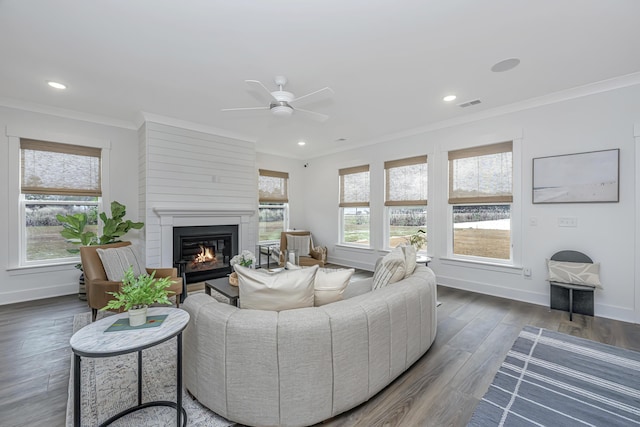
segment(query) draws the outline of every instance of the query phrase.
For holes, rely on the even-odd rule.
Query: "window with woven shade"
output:
[[[341,234],[340,241],[345,244],[365,246],[370,246],[370,178],[369,165],[359,166],[339,169],[339,205],[341,220]]]
[[[385,174],[385,201],[387,221],[387,246],[391,248],[411,242],[411,236],[418,234],[423,234],[426,242],[427,209],[427,177],[428,167],[426,155],[384,162]],[[426,244],[416,244],[418,250],[426,250]]]
[[[101,173],[101,149],[99,148],[22,138],[20,142],[20,196],[24,242],[21,246],[21,264],[28,265],[47,263],[66,262],[77,257],[73,250],[78,248],[63,238],[60,233],[62,226],[55,216],[83,213],[87,215],[88,222],[83,230],[97,232],[97,214],[101,201],[102,192]]]
[[[453,255],[506,260],[512,260],[511,229],[511,214],[513,198],[513,143],[509,141],[500,143],[452,151],[448,152],[449,166],[449,202],[453,218],[453,234],[452,251]]]
[[[281,232],[288,228],[288,207],[289,199],[288,195],[289,175],[287,172],[283,172],[261,169],[259,169],[258,185],[259,203],[259,243],[277,242],[280,238]]]

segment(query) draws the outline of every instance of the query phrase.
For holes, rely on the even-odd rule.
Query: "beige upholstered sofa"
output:
[[[242,424],[257,426],[306,426],[331,418],[368,400],[412,365],[429,349],[436,336],[436,286],[434,273],[428,267],[418,266],[412,275],[386,287],[372,291],[372,279],[351,282],[345,291],[344,300],[318,307],[304,308],[277,312],[243,309],[220,303],[205,294],[190,295],[182,307],[190,313],[191,321],[184,334],[183,367],[185,385],[198,401],[223,417]]]

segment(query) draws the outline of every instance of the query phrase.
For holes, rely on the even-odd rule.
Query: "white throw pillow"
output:
[[[351,278],[355,271],[355,269],[342,269],[335,271],[324,271],[324,269],[319,269],[316,275],[314,285],[315,294],[314,301],[314,306],[320,306],[338,301],[343,299],[343,294],[349,283]]]
[[[413,274],[417,265],[416,259],[417,255],[414,246],[410,245],[401,246],[405,257],[405,278]]]
[[[234,265],[235,270],[238,276],[239,286],[239,297],[241,308],[248,309],[279,311],[298,308],[314,306],[314,284],[318,266],[296,270],[284,270],[274,273],[258,269],[251,269],[238,265]]]
[[[131,266],[135,277],[147,272],[146,271],[142,258],[137,249],[132,245],[104,249],[100,248],[96,249],[101,260],[106,274],[109,281],[122,282],[125,273]]]
[[[373,289],[379,289],[388,285],[396,282],[404,278],[406,269],[405,266],[405,257],[401,247],[395,247],[390,253],[386,255],[377,263],[373,278]]]
[[[601,288],[601,285],[599,275],[600,263],[582,263],[547,260],[549,276],[549,281],[554,282],[591,286]]]
[[[349,283],[351,278],[356,269],[341,269],[319,268],[316,274],[314,284],[314,306],[320,306],[341,300],[344,292]],[[309,268],[295,265],[287,261],[286,266],[287,270],[297,270]]]
[[[298,250],[298,256],[310,256],[310,235],[301,235],[286,234],[287,242],[287,250]]]

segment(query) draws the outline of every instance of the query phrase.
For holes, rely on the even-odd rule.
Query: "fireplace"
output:
[[[231,272],[230,260],[238,251],[238,225],[215,225],[213,226],[190,226],[173,228],[173,260],[181,274],[185,274],[186,283],[193,283],[226,276]]]

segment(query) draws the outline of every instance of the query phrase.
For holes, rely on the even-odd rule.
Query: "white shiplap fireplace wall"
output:
[[[147,265],[151,267],[170,267],[173,262],[173,226],[238,225],[239,236],[239,250],[245,249],[254,251],[257,240],[257,178],[255,143],[224,136],[185,125],[168,124],[146,119],[139,129],[139,187],[140,212],[145,214],[144,243]]]

